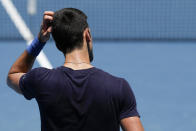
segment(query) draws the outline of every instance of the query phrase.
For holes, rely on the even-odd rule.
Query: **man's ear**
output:
[[[86,28],[84,32],[84,36],[87,42],[91,42],[92,41],[91,32],[90,34],[90,29],[88,28]]]
[[[91,35],[90,28],[88,28],[88,33],[90,37],[90,38],[92,42],[92,36]]]

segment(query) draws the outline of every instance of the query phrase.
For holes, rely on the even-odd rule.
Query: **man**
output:
[[[127,131],[144,131],[136,108],[136,101],[133,93],[128,83],[125,79],[113,76],[97,68],[92,66],[90,62],[93,60],[92,43],[92,39],[87,21],[87,16],[80,10],[72,8],[65,8],[56,12],[48,11],[44,12],[43,20],[40,32],[38,36],[16,61],[12,66],[8,74],[7,82],[9,86],[29,100],[35,98],[39,106],[41,118],[41,127],[42,131],[119,131],[120,125],[121,124],[123,129]],[[47,69],[42,67],[33,69],[31,69],[36,57],[50,37],[51,32],[57,47],[64,55],[66,59],[64,65],[53,69]]]

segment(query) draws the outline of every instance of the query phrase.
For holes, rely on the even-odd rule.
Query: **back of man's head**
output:
[[[83,45],[83,34],[84,30],[88,27],[87,18],[87,16],[81,11],[77,9],[73,8],[65,8],[55,12],[52,24],[52,34],[53,38],[55,41],[57,48],[65,54],[70,52],[77,48],[79,48],[80,49]]]

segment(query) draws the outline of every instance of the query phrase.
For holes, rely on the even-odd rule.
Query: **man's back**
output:
[[[115,77],[97,68],[93,67],[88,69],[78,70],[74,70],[67,67],[62,66],[55,69],[38,68],[34,69],[22,77],[20,81],[20,87],[24,95],[27,99],[36,98],[39,106],[41,116],[42,130],[51,130],[56,131],[57,130],[69,131],[119,131],[120,120],[127,117],[136,116],[140,116],[137,112],[135,98],[133,94],[128,83],[124,79]]]

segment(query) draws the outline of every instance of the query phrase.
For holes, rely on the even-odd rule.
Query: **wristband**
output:
[[[40,52],[43,48],[46,43],[42,43],[38,40],[37,36],[32,42],[27,48],[28,49],[26,49],[29,54],[35,57],[39,55]]]

